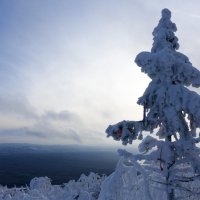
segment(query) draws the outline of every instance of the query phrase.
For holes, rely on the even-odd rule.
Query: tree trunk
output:
[[[167,200],[175,200],[174,195],[174,189],[172,183],[172,181],[170,179],[170,171],[169,169],[168,174],[166,178],[166,182],[167,188],[166,187],[167,195]]]

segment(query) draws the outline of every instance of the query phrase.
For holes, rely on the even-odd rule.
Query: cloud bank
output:
[[[106,138],[104,131],[108,125],[124,119],[129,120],[140,120],[142,116],[142,108],[136,104],[137,100],[143,93],[148,84],[149,80],[134,63],[135,56],[142,51],[149,50],[153,41],[151,34],[159,19],[161,10],[166,7],[172,10],[172,20],[177,24],[178,30],[177,35],[180,41],[181,51],[187,55],[195,66],[199,66],[200,60],[197,49],[200,45],[199,35],[200,29],[198,25],[200,21],[198,9],[200,5],[199,1],[190,2],[183,0],[162,2],[158,0],[153,1],[137,0],[131,1],[109,0],[96,1],[84,0],[73,1],[63,0],[59,1],[45,0],[26,1],[20,0],[16,2],[0,1],[0,41],[1,45],[0,52],[0,76],[1,80],[0,93],[0,142],[17,142],[71,144],[88,144],[103,145],[116,143]]]

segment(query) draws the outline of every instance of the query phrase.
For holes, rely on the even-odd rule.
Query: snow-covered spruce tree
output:
[[[131,144],[133,140],[142,139],[144,132],[150,132],[152,136],[148,135],[143,139],[138,148],[142,154],[134,155],[129,153],[124,150],[119,151],[122,156],[136,164],[140,163],[141,166],[147,175],[149,182],[152,182],[151,186],[162,187],[166,193],[166,199],[170,200],[177,199],[182,199],[181,195],[184,195],[184,199],[200,199],[200,191],[194,191],[194,182],[197,182],[200,175],[200,161],[199,157],[200,151],[196,144],[200,141],[200,137],[196,135],[197,128],[200,128],[200,96],[196,93],[188,89],[188,86],[200,87],[200,72],[192,65],[187,56],[177,51],[179,47],[178,40],[174,33],[177,29],[175,24],[171,22],[171,12],[167,9],[163,9],[161,18],[158,25],[153,31],[153,46],[150,52],[142,52],[137,55],[135,61],[138,66],[141,67],[141,71],[147,74],[152,79],[142,97],[140,97],[137,103],[143,106],[144,110],[142,121],[123,121],[108,127],[106,133],[111,136],[116,140],[121,140],[124,145]]]

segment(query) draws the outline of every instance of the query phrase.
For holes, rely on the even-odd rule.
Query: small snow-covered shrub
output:
[[[91,173],[87,176],[83,174],[82,174],[78,181],[76,181],[72,180],[67,183],[65,183],[62,185],[53,185],[51,184],[51,180],[47,177],[41,177],[32,179],[30,183],[30,187],[18,188],[14,188],[0,187],[0,200],[96,200],[98,197],[100,192],[100,188],[102,183],[105,179],[106,175],[100,176],[99,175],[94,173]]]

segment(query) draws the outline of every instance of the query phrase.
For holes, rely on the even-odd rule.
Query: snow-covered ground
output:
[[[78,200],[94,200],[98,199],[99,194],[101,185],[105,178],[105,176],[100,177],[99,175],[92,173],[91,172],[88,176],[82,175],[81,176],[77,182],[73,181],[73,180],[63,184],[64,185],[53,185],[52,186],[51,181],[48,177],[43,177],[31,179],[30,186],[19,188],[14,188],[0,187],[0,200]]]
[[[63,184],[64,185],[52,185],[50,179],[46,177],[35,178],[30,181],[30,186],[19,188],[14,188],[0,187],[0,200],[152,200],[167,200],[165,180],[157,174],[145,173],[149,171],[147,170],[144,171],[145,167],[137,164],[137,163],[122,157],[119,161],[115,171],[108,177],[104,176],[100,176],[94,173],[90,173],[88,176],[82,175],[77,182],[73,180]],[[182,184],[182,189],[181,187],[175,192],[176,196],[176,199],[193,200],[200,200],[200,181],[195,181],[194,182],[186,183]],[[189,190],[195,191],[191,194]]]

